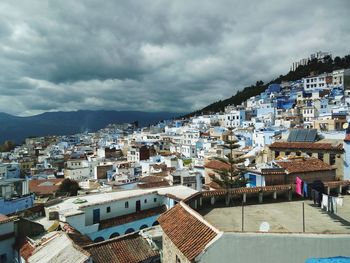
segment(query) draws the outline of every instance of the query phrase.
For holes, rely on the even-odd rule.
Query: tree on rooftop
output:
[[[234,150],[240,147],[237,139],[233,138],[233,132],[234,131],[230,130],[230,134],[224,144],[224,149],[228,149],[229,153],[225,155],[225,158],[219,158],[221,157],[214,158],[219,161],[227,164],[228,168],[224,168],[216,170],[215,171],[220,177],[215,176],[215,175],[211,177],[212,181],[216,183],[221,187],[227,190],[226,202],[227,206],[231,200],[231,194],[230,189],[242,187],[246,187],[248,180],[245,179],[243,173],[245,169],[241,166],[238,165],[242,164],[245,160],[242,155],[236,156],[234,154]]]
[[[67,193],[71,196],[76,196],[78,191],[80,189],[79,185],[77,181],[67,178],[63,180],[59,187],[58,192],[61,193]]]

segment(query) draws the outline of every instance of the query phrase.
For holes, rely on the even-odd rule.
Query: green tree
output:
[[[12,141],[11,141],[8,140],[4,142],[4,144],[0,145],[0,152],[9,152],[15,148],[16,146],[16,144]]]
[[[224,149],[228,149],[229,153],[225,155],[225,158],[217,157],[216,159],[221,162],[227,164],[228,168],[223,168],[214,171],[220,176],[212,176],[211,179],[221,187],[227,190],[226,203],[227,205],[230,204],[231,198],[231,193],[230,189],[242,187],[246,187],[248,181],[244,178],[244,174],[245,168],[237,165],[244,163],[245,158],[241,154],[237,156],[234,155],[234,150],[240,147],[237,139],[233,138],[233,132],[231,129],[229,135],[228,140],[225,141],[224,145]]]
[[[76,196],[78,191],[80,189],[79,185],[77,181],[76,181],[68,178],[64,179],[59,187],[58,192],[61,193],[67,193],[71,196]]]

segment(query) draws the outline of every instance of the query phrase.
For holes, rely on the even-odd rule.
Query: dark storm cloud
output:
[[[14,114],[25,115],[54,110],[103,109],[155,111],[162,110],[187,112],[204,106],[209,103],[235,94],[239,89],[260,79],[267,81],[286,72],[293,61],[303,58],[318,50],[331,51],[336,55],[349,54],[350,31],[348,24],[348,14],[350,10],[350,2],[346,0],[326,1],[199,1],[166,1],[162,0],[128,1],[9,1],[0,2],[0,110]]]

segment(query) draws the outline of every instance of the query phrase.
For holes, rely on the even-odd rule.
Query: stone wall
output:
[[[181,263],[191,263],[179,250],[173,243],[168,236],[164,233],[163,234],[163,257],[162,261],[165,263],[177,263],[176,260],[177,256],[178,257]]]

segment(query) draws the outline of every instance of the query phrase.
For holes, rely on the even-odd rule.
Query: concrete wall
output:
[[[327,235],[319,234],[283,234],[261,233],[224,233],[222,237],[211,245],[200,258],[199,262],[213,262],[218,263],[222,262],[253,263],[303,263],[309,258],[331,257],[338,256],[350,256],[349,243],[350,245],[350,235],[345,235],[331,234]]]
[[[141,210],[144,210],[160,206],[163,204],[163,198],[156,194],[149,194],[141,196],[133,197],[123,200],[116,201],[111,203],[101,204],[94,206],[88,207],[83,209],[85,213],[85,225],[93,225],[93,209],[100,209],[100,220],[110,219],[111,218],[136,212],[136,201],[139,200],[141,201]],[[125,208],[125,202],[128,202],[128,208]],[[107,207],[110,207],[110,211],[111,212],[107,213]],[[156,198],[156,202],[154,202],[154,198]]]

